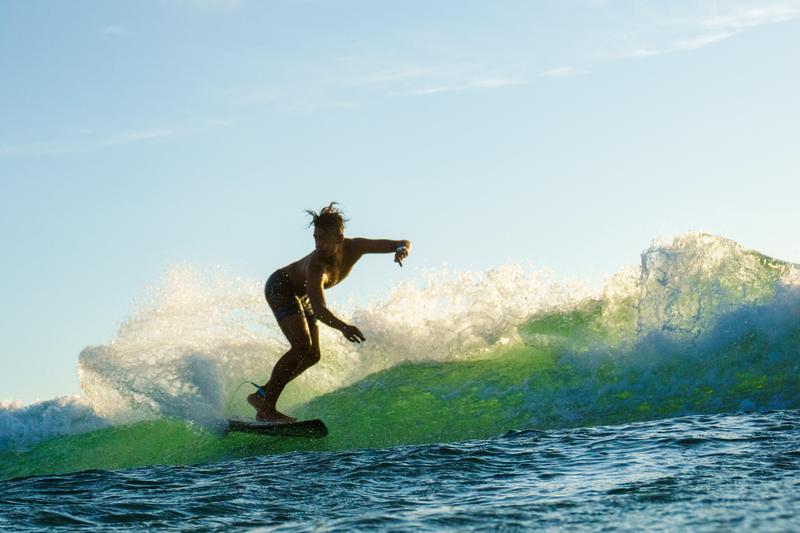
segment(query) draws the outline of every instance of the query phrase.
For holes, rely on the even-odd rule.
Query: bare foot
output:
[[[258,411],[261,407],[263,403],[264,399],[256,392],[248,395],[247,398],[247,402],[254,408]]]
[[[260,408],[255,416],[257,421],[277,423],[291,423],[296,421],[296,419],[281,413],[274,409],[271,410]]]

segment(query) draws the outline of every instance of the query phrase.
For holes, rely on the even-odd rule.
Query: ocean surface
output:
[[[262,382],[286,347],[261,297],[261,281],[179,267],[167,273],[108,345],[87,347],[80,355],[78,370],[84,394],[27,405],[0,403],[0,529],[101,528],[332,530],[591,530],[800,531],[800,268],[709,234],[690,234],[655,242],[641,254],[641,263],[609,277],[599,290],[510,264],[485,272],[429,271],[419,279],[395,287],[386,298],[365,308],[336,310],[363,330],[370,342],[354,346],[327,329],[322,330],[323,360],[289,386],[279,407],[296,417],[324,419],[331,434],[322,440],[225,433],[225,417],[253,415],[243,397],[253,389],[246,381]]]

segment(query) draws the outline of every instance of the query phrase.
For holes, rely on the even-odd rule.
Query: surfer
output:
[[[334,202],[318,211],[306,210],[312,219],[308,226],[314,225],[315,250],[303,258],[275,271],[266,282],[265,297],[291,347],[275,364],[268,382],[247,397],[248,403],[257,409],[256,419],[260,421],[279,422],[293,422],[295,419],[277,411],[276,404],[286,385],[320,360],[318,321],[340,331],[348,341],[359,343],[365,340],[363,333],[354,325],[348,324],[336,317],[326,305],[324,290],[333,287],[347,277],[354,265],[366,253],[394,253],[394,260],[400,267],[412,248],[409,240],[344,238],[345,218]]]

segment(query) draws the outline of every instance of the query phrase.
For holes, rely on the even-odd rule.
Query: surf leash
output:
[[[266,396],[266,391],[263,386],[261,386],[251,381],[247,380],[240,383],[234,390],[230,395],[227,403],[226,404],[226,411],[229,411],[232,402],[236,395],[243,385],[250,384],[257,388],[257,392],[260,397],[263,398]]]
[[[255,387],[256,387],[257,391],[257,393],[261,398],[265,398],[266,396],[266,391],[263,386],[261,386],[251,381],[249,383]]]

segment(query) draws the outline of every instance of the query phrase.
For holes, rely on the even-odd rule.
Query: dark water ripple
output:
[[[800,530],[800,413],[794,410],[765,413],[686,417],[620,426],[551,431],[516,431],[491,439],[457,443],[342,452],[308,452],[250,458],[206,465],[138,468],[124,471],[88,471],[65,475],[30,477],[0,482],[0,529],[39,530],[44,528],[123,530],[148,528],[248,530],[262,528],[278,531],[428,530],[616,530]]]

